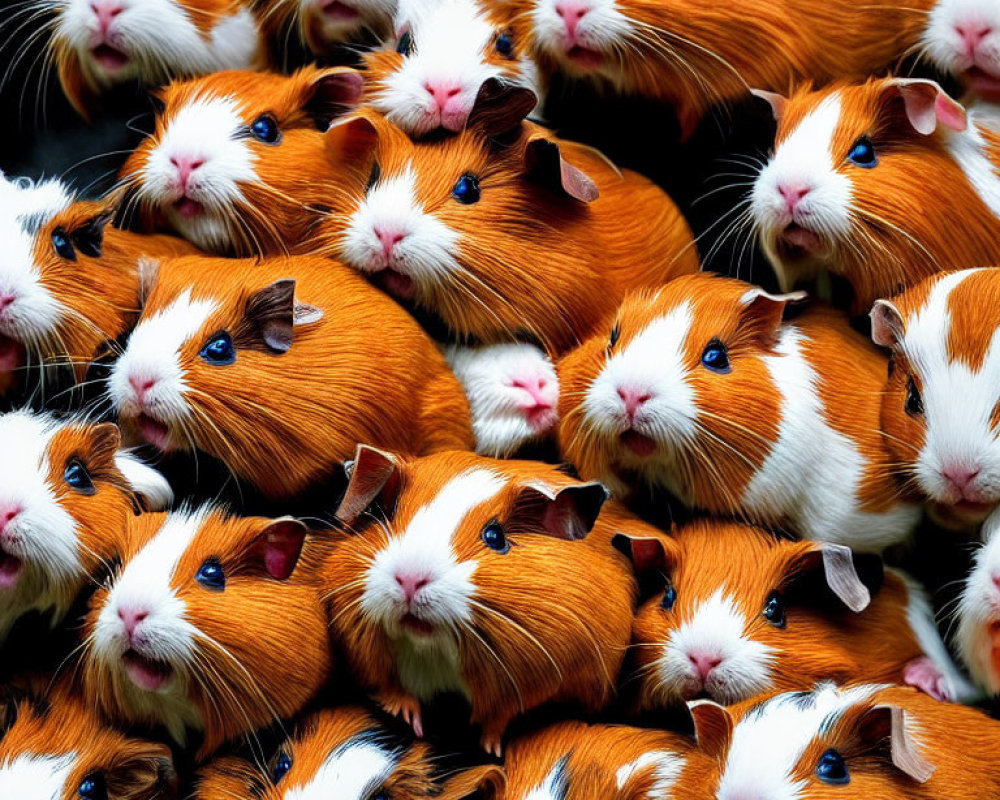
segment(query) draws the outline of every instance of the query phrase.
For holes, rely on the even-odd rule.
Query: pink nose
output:
[[[650,400],[652,396],[649,392],[631,388],[619,388],[617,391],[620,398],[624,404],[626,413],[629,418],[633,418],[640,409]]]
[[[709,676],[712,671],[722,663],[722,659],[715,655],[697,654],[689,654],[689,659],[695,670],[699,678],[704,681]]]
[[[128,380],[135,393],[137,400],[141,402],[143,401],[147,392],[155,386],[156,380],[152,379],[130,375]]]
[[[387,257],[391,256],[396,245],[406,237],[406,233],[400,231],[394,228],[385,228],[375,227],[375,233],[382,245],[383,254]]]
[[[0,293],[0,314],[10,305],[14,302],[16,298],[13,294],[5,293]]]
[[[137,627],[148,615],[147,611],[140,609],[133,609],[119,608],[118,615],[124,625],[127,635],[131,640]]]
[[[113,19],[121,13],[123,8],[119,0],[95,0],[91,4],[91,9],[97,17],[99,28],[103,36],[106,35],[111,25]]]
[[[971,469],[963,465],[954,464],[945,466],[942,471],[944,478],[956,489],[961,493],[965,492],[973,481],[978,475],[980,471],[978,467]]]
[[[526,407],[535,409],[552,408],[552,403],[544,395],[544,391],[549,382],[543,377],[529,377],[531,378],[515,379],[512,382],[512,386],[527,392],[531,399],[530,404],[525,404]]]
[[[992,33],[992,29],[988,24],[959,24],[954,27],[956,31],[966,47],[966,51],[969,56],[974,58],[976,53],[977,48],[984,39]]]
[[[792,214],[804,197],[806,197],[811,191],[811,187],[800,184],[779,183],[777,188],[779,193],[785,201],[789,213]]]
[[[430,582],[428,578],[423,576],[415,576],[411,574],[397,574],[395,578],[399,586],[402,588],[406,602],[410,604],[418,591],[423,588]]]
[[[182,190],[186,190],[191,174],[199,168],[204,165],[205,161],[203,158],[182,155],[170,157],[170,162],[176,168],[179,183]]]
[[[439,110],[444,111],[449,101],[461,93],[461,86],[454,83],[433,83],[429,82],[425,84],[425,88],[434,100]]]
[[[20,514],[22,510],[20,506],[5,504],[0,504],[0,534],[4,531],[9,523]]]
[[[562,0],[554,6],[556,13],[563,19],[568,37],[572,40],[576,37],[576,30],[580,22],[590,10],[589,4],[580,0]]]

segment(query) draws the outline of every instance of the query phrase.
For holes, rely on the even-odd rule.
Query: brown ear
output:
[[[296,302],[295,297],[296,280],[283,278],[259,290],[248,298],[245,309],[245,319],[249,327],[269,349],[277,353],[285,353],[292,347],[294,335],[294,327],[314,323],[323,318],[323,311],[313,306]],[[246,341],[245,331],[239,338]]]
[[[316,76],[305,86],[302,106],[315,122],[320,130],[326,131],[333,120],[347,113],[358,105],[362,97],[364,82],[363,76],[356,70],[346,67],[337,67],[324,70]]]
[[[389,453],[364,445],[358,445],[354,460],[345,464],[349,479],[348,486],[335,514],[338,520],[351,526],[380,495],[384,501],[394,502],[399,490],[400,463],[397,457]]]
[[[741,309],[740,318],[741,327],[754,333],[755,338],[763,342],[772,343],[777,340],[786,306],[790,303],[803,302],[808,296],[803,292],[794,292],[774,295],[758,287],[751,287],[740,298]]]
[[[874,343],[884,347],[894,347],[900,344],[904,335],[904,324],[902,316],[899,310],[891,301],[884,299],[877,299],[870,312],[871,326],[871,336]]]
[[[159,260],[145,257],[140,257],[137,263],[137,271],[139,280],[140,296],[140,301],[143,305],[148,298],[157,282],[161,263]]]
[[[178,781],[170,751],[166,746],[152,743],[144,743],[136,746],[134,752],[106,772],[105,778],[109,796],[121,800],[168,800],[176,795]]]
[[[767,102],[771,109],[775,121],[780,122],[784,114],[788,104],[788,98],[781,94],[759,89],[751,89],[750,91],[753,96]]]
[[[924,758],[920,745],[913,736],[907,712],[901,707],[889,704],[881,704],[875,706],[860,717],[858,734],[866,744],[875,746],[889,739],[891,756],[894,766],[918,783],[926,783],[936,771],[936,767]]]
[[[626,556],[632,562],[637,575],[642,575],[653,572],[665,572],[673,563],[673,558],[668,555],[665,541],[658,537],[635,537],[628,534],[619,532],[612,537],[612,545]]]
[[[534,532],[545,533],[556,538],[571,540],[581,540],[587,537],[595,524],[604,503],[610,495],[602,484],[594,483],[568,485],[554,492],[548,487],[539,484],[520,487],[512,517]]]
[[[903,101],[907,117],[913,128],[922,135],[932,135],[940,124],[954,131],[965,131],[968,125],[966,109],[959,103],[953,99],[933,80],[894,78],[886,81],[886,89],[898,92]]]
[[[488,136],[495,136],[506,133],[519,126],[538,103],[538,97],[531,89],[493,77],[484,81],[480,88],[466,124],[466,128],[478,130]]]
[[[371,118],[361,115],[353,115],[345,118],[334,120],[325,135],[326,150],[331,162],[335,164],[349,164],[364,163],[376,150],[380,136],[379,129]]]
[[[558,144],[542,136],[533,136],[526,144],[524,154],[524,164],[527,175],[534,181],[544,186],[553,192],[587,203],[596,200],[599,194],[598,187],[586,173],[564,160]]]
[[[250,551],[251,557],[260,563],[269,576],[276,580],[285,580],[292,574],[299,559],[307,532],[307,526],[302,522],[290,516],[272,521],[260,532]]]
[[[696,741],[700,750],[710,757],[721,761],[728,753],[735,725],[733,718],[728,709],[710,700],[703,699],[688,702],[688,708],[694,723]]]
[[[121,445],[121,434],[119,428],[114,423],[101,423],[91,427],[88,432],[90,441],[90,456],[95,462],[110,465]]]
[[[484,765],[464,770],[451,777],[444,783],[441,793],[437,796],[437,800],[500,800],[504,797],[506,786],[506,776],[504,770],[498,765]]]

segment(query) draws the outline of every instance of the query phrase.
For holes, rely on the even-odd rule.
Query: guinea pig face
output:
[[[397,35],[394,45],[395,51],[373,52],[367,58],[370,103],[389,120],[409,134],[418,136],[440,129],[456,132],[464,128],[483,84],[491,78],[519,84],[535,91],[536,77],[533,63],[524,54],[509,26],[489,13],[475,0],[406,0],[397,16]]]
[[[174,229],[200,248],[225,253],[257,254],[270,250],[287,253],[286,228],[303,216],[305,203],[299,198],[307,179],[300,165],[323,162],[321,131],[343,103],[353,103],[361,93],[361,76],[351,70],[306,68],[290,76],[238,72],[220,73],[197,80],[173,84],[162,90],[163,112],[158,115],[155,132],[141,143],[122,169],[123,180],[141,208],[161,214]]]
[[[951,527],[977,525],[1000,501],[1000,441],[997,436],[1000,419],[995,388],[1000,378],[1000,346],[996,332],[1000,319],[988,298],[1000,298],[1000,270],[950,272],[930,279],[891,301],[878,301],[872,313],[875,341],[893,348],[892,366],[882,404],[882,429],[911,486],[919,489],[931,502],[931,510],[938,520]]]
[[[990,530],[988,540],[977,552],[973,569],[966,580],[957,612],[957,629],[956,642],[962,659],[978,685],[987,689],[990,694],[1000,694],[1000,538],[994,530]]]
[[[298,16],[300,30],[305,40],[315,54],[326,53],[333,45],[351,40],[368,31],[382,35],[390,28],[396,7],[396,0],[282,0],[288,11]]]
[[[1000,7],[990,0],[939,0],[931,11],[928,24],[923,36],[923,48],[929,59],[939,68],[960,78],[972,93],[990,102],[1000,102]]]
[[[547,57],[572,74],[585,75],[599,75],[614,79],[621,79],[622,49],[642,44],[649,35],[642,32],[643,23],[631,20],[622,9],[621,3],[614,0],[533,0],[522,13],[530,22],[530,34],[533,51],[541,57]]]

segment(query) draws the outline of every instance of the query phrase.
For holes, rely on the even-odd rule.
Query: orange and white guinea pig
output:
[[[162,451],[191,448],[210,453],[271,499],[287,498],[325,479],[365,441],[412,454],[474,447],[469,410],[463,390],[434,343],[402,308],[346,267],[322,257],[301,257],[250,261],[197,257],[164,261],[158,269],[138,323],[109,378],[109,397],[125,429]]]
[[[409,135],[419,136],[440,130],[458,132],[464,128],[485,84],[492,82],[527,88],[540,95],[535,65],[513,32],[506,14],[498,13],[481,0],[402,0],[396,16],[395,37],[387,41],[386,47],[365,54],[365,101]]]
[[[521,121],[503,104],[474,117],[462,134],[430,142],[417,142],[370,109],[337,121],[326,134],[332,160],[346,173],[331,204],[334,223],[317,231],[315,249],[328,252],[366,275],[396,298],[436,314],[457,338],[472,338],[486,344],[508,341],[523,333],[556,353],[573,345],[614,309],[627,289],[658,285],[678,275],[698,270],[698,255],[688,226],[675,205],[660,189],[639,174],[618,170],[593,149],[558,139],[546,129]],[[512,118],[515,128],[502,141],[488,134],[510,129]],[[512,96],[535,97],[523,90]]]
[[[0,173],[0,224],[6,253],[0,265],[0,394],[24,382],[25,372],[38,371],[41,386],[56,380],[67,367],[78,381],[83,379],[88,367],[107,343],[121,336],[138,315],[139,299],[138,262],[142,257],[180,255],[197,252],[193,246],[178,238],[155,235],[145,236],[119,230],[108,224],[115,211],[111,202],[76,201],[73,192],[57,178],[34,183],[21,179],[5,180]]]
[[[363,78],[352,69],[305,67],[289,76],[238,71],[221,72],[198,79],[170,84],[159,93],[164,109],[157,115],[155,131],[141,142],[119,173],[128,200],[126,211],[138,209],[147,227],[162,223],[205,250],[226,254],[251,255],[292,252],[321,216],[320,201],[336,189],[327,184],[337,176],[327,168],[323,135],[332,118],[355,104],[361,95]]]
[[[65,684],[60,684],[48,694],[37,696],[7,689],[0,698],[0,797],[22,800],[169,800],[176,796],[177,778],[169,748],[162,744],[141,740],[110,727]]]
[[[996,388],[1000,369],[1000,344],[996,344],[996,330],[1000,323],[1000,268],[939,273],[891,300],[878,300],[872,311],[872,334],[876,343],[891,348],[891,371],[881,396],[881,431],[905,481],[927,499],[930,513],[939,523],[951,528],[976,528],[1000,503],[1000,450]]]
[[[563,455],[586,479],[603,481],[618,496],[628,496],[641,483],[666,487],[686,505],[715,513],[738,513],[757,523],[784,527],[805,538],[842,543],[859,550],[876,552],[906,539],[920,518],[920,505],[902,500],[893,472],[893,462],[879,429],[880,400],[887,360],[837,314],[825,308],[810,309],[790,321],[782,321],[787,302],[802,299],[797,295],[775,296],[740,281],[700,274],[678,278],[655,292],[637,292],[626,299],[613,321],[558,363],[561,393],[558,436]]]
[[[436,756],[427,744],[394,730],[363,707],[346,706],[316,713],[299,720],[290,736],[266,764],[254,765],[238,759],[223,758],[201,771],[194,796],[196,800],[229,800],[253,797],[263,800],[380,800],[499,800],[503,797],[504,771],[496,765],[468,768],[446,776],[438,766]]]
[[[313,570],[322,542],[307,537],[305,524],[293,519],[235,518],[209,506],[166,514],[148,514],[136,519],[130,546],[122,551],[120,567],[92,597],[83,630],[81,669],[85,701],[117,723],[164,727],[174,740],[184,745],[189,729],[201,735],[200,761],[222,744],[298,713],[326,681],[331,663],[325,611]]]
[[[266,66],[268,56],[258,23],[246,2],[242,0],[40,0],[30,0],[27,7],[32,13],[51,12],[55,16],[49,24],[52,34],[49,43],[50,56],[57,69],[64,93],[78,111],[87,118],[97,107],[100,94],[115,84],[133,80],[150,87],[181,77],[188,77],[230,69],[256,69]]]
[[[992,104],[1000,104],[1000,6],[993,0],[938,0],[930,13],[922,44],[926,58],[939,68],[958,77],[968,92],[967,99],[980,99]]]
[[[614,544],[630,555],[637,569],[658,591],[640,604],[633,625],[633,658],[636,668],[639,706],[643,709],[668,707],[704,694],[720,703],[733,704],[769,691],[807,688],[819,680],[908,683],[944,700],[972,700],[976,693],[952,662],[936,628],[933,609],[922,588],[902,572],[884,568],[876,555],[856,556],[842,545],[791,541],[740,523],[700,520],[677,530],[674,535],[639,539],[618,535]]]
[[[636,585],[628,561],[610,545],[615,530],[649,529],[615,506],[601,511],[607,495],[602,485],[574,480],[556,468],[536,462],[498,461],[466,453],[445,453],[409,461],[363,446],[351,466],[349,487],[336,515],[353,535],[339,542],[322,568],[323,584],[329,588],[333,631],[358,681],[390,712],[401,715],[422,735],[421,706],[443,692],[459,692],[471,702],[471,722],[481,727],[483,748],[498,755],[507,724],[519,714],[550,701],[576,702],[594,712],[610,701],[628,642]]]
[[[979,710],[934,700],[910,688],[873,685],[857,685],[838,688],[826,682],[809,691],[779,694],[733,710],[703,702],[697,709],[711,735],[710,746],[720,753],[721,774],[715,800],[744,800],[751,797],[772,800],[833,800],[864,797],[897,800],[983,800],[1000,794],[1000,724]]]
[[[373,37],[385,37],[390,34],[397,5],[396,0],[251,0],[257,11],[263,30],[272,38],[287,37],[291,31],[297,31],[299,37],[318,57],[329,54],[346,43],[349,47]]]
[[[0,556],[0,644],[18,619],[32,611],[49,615],[58,623],[84,588],[101,573],[126,543],[128,527],[139,499],[148,508],[161,508],[172,502],[172,490],[160,474],[120,448],[120,435],[114,424],[92,424],[81,418],[63,419],[22,410],[0,415]]]
[[[843,276],[853,288],[856,312],[866,312],[874,300],[903,290],[938,271],[1000,262],[1000,126],[980,108],[967,111],[932,81],[890,78],[854,85],[839,84],[820,91],[800,90],[790,100],[769,96],[779,123],[773,154],[757,176],[749,198],[752,217],[764,249],[785,289],[823,269]]]

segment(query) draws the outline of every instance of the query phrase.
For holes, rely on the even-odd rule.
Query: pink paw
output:
[[[905,684],[919,689],[935,699],[943,701],[954,701],[954,694],[947,678],[929,657],[925,656],[910,661],[904,668],[903,679]]]

